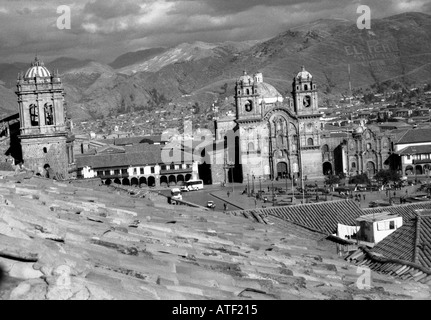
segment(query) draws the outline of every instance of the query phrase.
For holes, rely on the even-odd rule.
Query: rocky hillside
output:
[[[267,225],[218,212],[168,205],[165,199],[148,193],[145,198],[134,198],[121,191],[95,185],[91,188],[34,177],[10,176],[0,180],[0,269],[4,274],[0,278],[0,300],[99,300],[128,299],[153,300],[200,299],[247,300],[336,299],[430,299],[430,285],[400,280],[376,273],[372,275],[373,288],[361,290],[355,285],[358,278],[356,267],[347,263],[337,256],[334,245],[303,229],[292,226],[288,231],[281,225]]]

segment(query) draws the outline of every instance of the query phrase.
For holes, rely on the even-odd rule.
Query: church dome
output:
[[[364,132],[364,128],[362,126],[358,126],[358,127],[354,129],[354,133],[357,134],[362,134]]]
[[[238,81],[245,84],[252,84],[254,81],[252,77],[248,75],[246,71],[244,71],[243,75],[240,77]]]
[[[299,80],[310,80],[312,79],[312,75],[307,71],[306,71],[304,66],[302,66],[302,70],[298,73],[296,78]]]
[[[45,67],[43,62],[41,61],[36,57],[34,62],[31,63],[31,67],[29,68],[25,74],[24,78],[27,79],[33,78],[37,76],[37,77],[46,78],[51,77],[51,74],[47,68]]]
[[[280,102],[284,101],[282,96],[275,87],[270,84],[262,82],[260,83],[259,83],[257,87],[258,89],[259,98],[261,101],[265,101],[265,103],[273,103],[278,101]]]

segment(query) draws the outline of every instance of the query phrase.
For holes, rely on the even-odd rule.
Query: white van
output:
[[[171,189],[171,200],[174,200],[171,202],[174,202],[176,200],[180,200],[184,199],[182,197],[181,190],[178,188],[175,188]]]
[[[189,191],[191,191],[202,190],[204,186],[203,181],[204,180],[190,180],[186,182],[185,185]]]

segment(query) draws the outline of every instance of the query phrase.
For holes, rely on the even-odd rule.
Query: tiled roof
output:
[[[371,290],[363,290],[354,285],[358,278],[357,267],[344,261],[338,256],[334,245],[326,240],[313,240],[299,228],[260,224],[238,217],[233,217],[217,211],[206,211],[185,206],[173,206],[166,203],[166,199],[152,192],[146,193],[145,198],[136,198],[112,188],[99,187],[97,182],[92,189],[75,185],[76,180],[66,184],[41,178],[22,179],[19,185],[15,179],[0,179],[0,195],[4,198],[0,213],[0,253],[5,277],[0,290],[0,299],[26,300],[67,299],[90,300],[247,300],[251,303],[265,299],[294,300],[338,299],[342,300],[373,299],[430,299],[430,287],[374,274],[373,281],[378,285]],[[172,314],[172,310],[164,308],[162,312]]]
[[[411,155],[420,154],[431,153],[431,145],[422,145],[418,146],[410,146],[403,149],[397,152],[397,154],[402,155]],[[429,139],[431,142],[431,137]]]
[[[147,143],[148,144],[159,143],[166,140],[163,140],[161,136],[140,136],[136,137],[120,138],[112,139],[108,139],[96,140],[107,144],[113,144],[117,146],[121,146],[139,144]]]
[[[431,209],[431,201],[423,201],[425,202],[420,202],[393,206],[383,207],[369,208],[363,209],[364,213],[367,214],[386,212],[388,212],[392,214],[399,215],[403,217],[403,222],[404,224],[408,221],[417,217],[415,210]]]
[[[412,129],[407,131],[400,139],[397,143],[400,144],[414,143],[429,142],[431,139],[431,128],[425,128],[421,129]]]
[[[336,232],[338,223],[348,225],[356,225],[356,219],[364,214],[364,211],[358,206],[356,202],[349,200],[340,200],[336,201],[332,201],[317,203],[304,204],[269,208],[254,210],[244,210],[243,212],[253,211],[264,216],[269,215],[273,216],[292,222],[301,226],[327,234],[332,234]]]
[[[378,243],[372,250],[373,253],[381,254],[387,258],[397,259],[409,261],[414,262],[414,253],[416,229],[416,220],[409,220],[400,228],[395,232]]]
[[[431,210],[418,210],[416,218],[408,221],[400,228],[377,244],[371,251],[363,247],[345,259],[356,263],[361,266],[366,266],[375,271],[396,276],[404,280],[411,279],[424,283],[431,281]]]
[[[126,153],[88,155],[75,158],[76,159],[78,169],[87,166],[94,168],[99,168],[122,167],[162,163],[161,154],[161,149],[160,145],[145,145],[138,147],[127,147]]]

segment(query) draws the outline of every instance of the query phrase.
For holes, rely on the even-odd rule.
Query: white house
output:
[[[359,228],[357,235],[357,240],[376,244],[381,241],[403,225],[403,221],[402,217],[397,215],[391,214],[387,212],[382,212],[380,213],[364,215],[356,219],[357,225]]]

